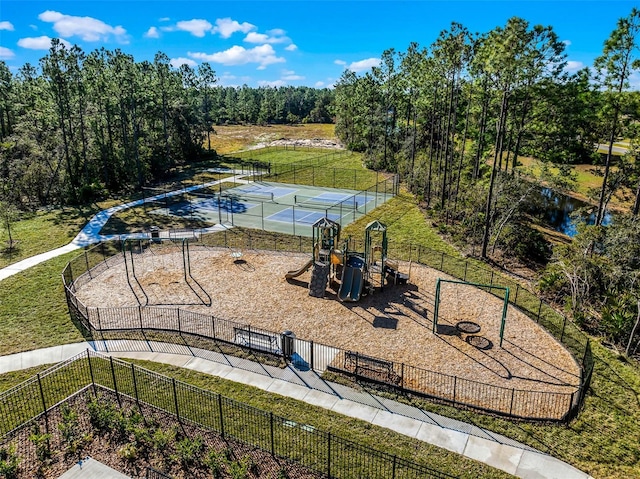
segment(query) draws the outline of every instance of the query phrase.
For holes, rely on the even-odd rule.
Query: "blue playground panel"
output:
[[[278,198],[295,192],[298,190],[290,188],[275,186],[270,186],[255,184],[243,186],[241,187],[237,187],[226,191],[229,192],[238,192],[239,194],[246,193],[253,195],[264,195],[270,197],[272,193],[274,198]]]
[[[320,219],[327,217],[331,220],[338,222],[341,216],[338,214],[329,213],[328,216],[324,212],[320,212],[297,209],[291,208],[287,208],[271,215],[264,219],[274,221],[285,223],[291,223],[295,220],[296,223],[313,225],[313,224]]]

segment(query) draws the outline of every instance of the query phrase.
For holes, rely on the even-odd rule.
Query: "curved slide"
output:
[[[286,279],[291,279],[299,276],[306,272],[314,263],[314,259],[312,258],[298,270],[293,270],[286,273],[285,276]]]
[[[341,301],[358,301],[361,295],[364,282],[363,277],[363,272],[361,268],[349,266],[345,266],[343,272],[341,285],[337,295]]]

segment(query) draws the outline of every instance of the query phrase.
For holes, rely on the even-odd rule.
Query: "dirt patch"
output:
[[[420,265],[401,263],[400,270],[410,274],[409,285],[389,285],[355,303],[342,303],[337,298],[337,284],[329,284],[324,298],[315,298],[308,295],[309,272],[287,282],[285,272],[297,269],[309,259],[306,255],[285,253],[244,251],[241,261],[234,261],[228,250],[199,247],[191,250],[191,273],[212,299],[211,307],[199,305],[193,290],[181,279],[182,257],[176,254],[141,254],[134,259],[136,272],[151,304],[170,304],[188,310],[236,321],[275,332],[291,330],[300,338],[461,378],[517,390],[572,393],[579,382],[580,370],[572,356],[548,333],[516,308],[509,306],[503,346],[499,347],[499,335],[503,304],[502,300],[476,288],[443,283],[439,311],[438,335],[433,333],[433,313],[435,286],[438,277],[447,278],[442,272]],[[136,299],[126,280],[125,268],[122,264],[111,268],[78,287],[77,297],[88,307],[116,307],[137,306]],[[478,348],[454,327],[461,321],[472,321],[481,327],[475,335],[486,337],[492,348]]]

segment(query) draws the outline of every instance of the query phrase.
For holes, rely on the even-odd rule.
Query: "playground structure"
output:
[[[324,296],[329,280],[339,281],[338,300],[345,302],[356,302],[364,295],[372,293],[376,288],[382,289],[387,281],[396,284],[405,284],[409,278],[406,274],[399,272],[397,262],[387,259],[387,248],[388,244],[385,225],[376,220],[368,224],[365,230],[365,245],[364,252],[353,251],[349,249],[349,238],[344,242],[341,249],[336,248],[340,243],[340,225],[326,217],[313,224],[313,257],[299,269],[290,271],[285,276],[286,280],[298,277],[313,267],[309,284],[309,295],[320,298]]]
[[[176,303],[164,303],[162,294],[153,296],[154,299],[150,299],[150,290],[157,286],[174,288],[187,286],[191,294],[186,294],[184,304],[201,304],[207,306],[212,305],[212,299],[192,274],[189,244],[188,239],[174,240],[154,238],[150,240],[126,240],[122,242],[122,249],[127,283],[139,306],[171,304]],[[171,247],[159,247],[163,243],[170,243]]]

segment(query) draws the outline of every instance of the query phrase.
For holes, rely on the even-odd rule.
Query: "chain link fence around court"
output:
[[[594,365],[589,339],[570,321],[516,282],[465,258],[457,258],[419,246],[407,245],[389,248],[389,258],[416,262],[432,267],[464,281],[510,287],[512,292],[509,301],[550,332],[571,352],[581,368],[580,385],[571,393],[520,390],[498,386],[427,370],[395,361],[391,358],[378,358],[353,351],[345,351],[330,345],[325,345],[301,338],[296,339],[298,351],[305,351],[305,361],[310,368],[322,372],[328,370],[349,374],[359,379],[384,384],[402,393],[409,392],[453,404],[516,418],[535,420],[568,421],[577,415],[589,386]],[[89,308],[76,299],[74,292],[77,284],[114,262],[122,261],[117,256],[109,256],[116,248],[98,245],[70,262],[63,272],[63,276],[70,314],[91,336],[105,338],[130,337],[128,332],[139,331],[144,338],[147,331],[177,333],[183,342],[186,336],[194,347],[202,347],[201,341],[212,341],[278,356],[286,356],[283,337],[278,333],[223,319],[170,308]],[[201,244],[218,247],[307,252],[311,249],[309,238],[298,237],[283,241],[260,234],[246,235],[229,230],[215,235],[205,236]],[[505,291],[492,289],[492,294],[501,297]],[[355,249],[364,245],[353,242],[350,248]]]
[[[178,216],[190,220],[255,228],[287,234],[310,236],[312,232],[311,227],[317,220],[326,217],[344,226],[366,215],[395,195],[397,191],[396,177],[389,178],[381,177],[380,181],[363,190],[345,189],[328,190],[316,186],[260,181],[246,185],[232,182],[199,188],[189,188],[161,194],[144,199],[143,208],[149,213]]]
[[[294,462],[328,477],[351,479],[363,477],[386,479],[449,478],[453,477],[434,468],[383,452],[344,438],[274,414],[120,360],[88,350],[67,360],[13,388],[0,394],[0,432],[3,444],[10,442],[14,433],[38,420],[44,421],[45,432],[54,433],[58,430],[54,420],[48,418],[54,408],[85,392],[95,396],[102,391],[112,394],[119,407],[131,403],[145,418],[156,409],[171,415],[178,424],[195,425],[217,433],[220,437],[258,448],[276,457]],[[150,477],[165,477],[151,473]]]

